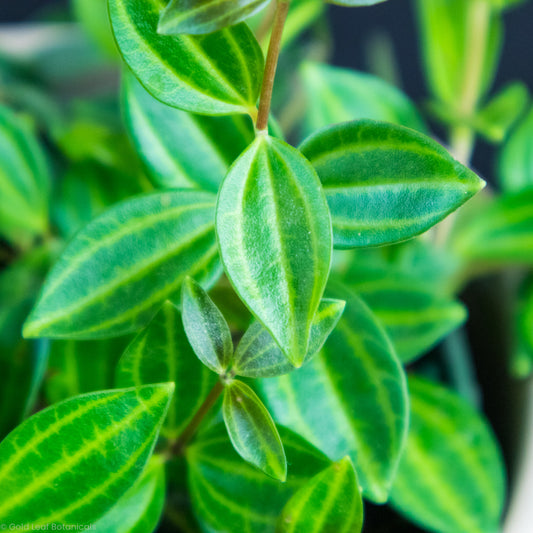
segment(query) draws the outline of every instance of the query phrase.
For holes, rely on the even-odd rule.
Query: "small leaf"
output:
[[[48,226],[48,204],[50,189],[50,178],[44,154],[37,140],[22,117],[19,117],[6,107],[0,105],[0,198],[0,235],[15,245],[28,245],[34,237],[46,233]]]
[[[59,403],[34,415],[13,431],[0,445],[0,521],[38,526],[54,523],[91,524],[111,508],[113,504],[138,478],[150,456],[174,388],[173,384],[161,384],[135,389],[125,389],[86,394]]]
[[[530,274],[519,286],[518,295],[518,300],[514,314],[514,325],[515,343],[513,355],[511,363],[511,369],[515,376],[522,378],[529,376],[533,370],[533,278]]]
[[[336,125],[322,130],[305,140],[300,148],[302,152],[313,165],[322,181],[332,216],[335,247],[343,248],[380,245],[405,240],[422,233],[441,220],[465,202],[484,186],[484,181],[451,157],[444,148],[430,138],[406,128],[389,124],[365,120]]]
[[[243,23],[205,36],[168,36],[157,34],[160,13],[164,6],[162,0],[109,0],[109,10],[114,33],[118,46],[125,61],[136,76],[151,94],[166,104],[189,111],[211,115],[223,115],[235,113],[254,113],[261,82],[263,69],[263,59],[261,50],[251,31]]]
[[[408,424],[408,400],[405,375],[389,340],[368,307],[346,287],[334,287],[333,295],[346,297],[346,308],[342,317],[323,348],[322,353],[300,369],[280,377],[260,380],[258,384],[261,397],[277,422],[290,428],[336,460],[349,454],[356,467],[364,497],[379,503],[386,502],[406,440]]]
[[[161,188],[174,188],[178,187],[197,188],[217,192],[220,184],[230,165],[238,156],[254,139],[253,125],[249,118],[241,115],[233,115],[225,117],[210,117],[190,113],[169,107],[150,95],[131,73],[125,72],[123,78],[122,101],[126,125],[137,151],[143,160],[154,184]]]
[[[496,199],[461,227],[461,232],[456,234],[454,246],[458,254],[465,259],[473,261],[481,261],[500,264],[511,263],[520,263],[529,264],[533,263],[533,188],[515,193],[508,193]]]
[[[292,496],[281,513],[277,530],[281,533],[358,533],[362,530],[363,518],[363,504],[359,490],[357,478],[352,462],[347,456],[312,478],[308,483]]]
[[[398,89],[375,76],[365,73],[314,62],[304,62],[300,70],[308,108],[304,120],[303,134],[307,135],[311,134],[317,130],[333,124],[355,119],[371,119],[394,123],[415,129],[424,133],[427,129],[421,116],[414,105],[405,94]]]
[[[225,271],[240,297],[251,311],[272,335],[292,364],[300,367],[307,353],[311,323],[316,312],[328,277],[331,257],[331,225],[327,205],[315,172],[299,152],[282,141],[261,134],[232,166],[223,183],[219,194],[216,218],[217,235]]]
[[[143,474],[135,483],[100,520],[93,524],[91,530],[97,533],[150,533],[155,531],[163,511],[165,500],[165,477],[164,462],[155,455]]]
[[[223,407],[223,415],[225,424],[232,443],[235,449],[244,460],[256,466],[270,476],[282,482],[286,481],[287,473],[287,463],[282,442],[273,420],[265,407],[250,387],[242,382],[236,380],[226,385],[224,392]]]
[[[232,370],[236,375],[253,378],[266,377],[273,377],[285,374],[294,369],[269,333],[257,320],[248,329],[243,336],[236,350]],[[305,358],[304,363],[313,358],[320,350],[339,320],[344,310],[345,302],[340,300],[322,299],[312,323],[308,351]]]
[[[513,131],[502,149],[501,156],[499,162],[499,181],[502,188],[508,192],[516,192],[528,188],[533,187],[533,106]]]
[[[247,531],[260,532],[273,532],[279,515],[288,499],[313,476],[331,464],[327,457],[298,435],[282,427],[278,429],[283,442],[289,467],[287,479],[285,483],[264,475],[261,471],[247,463],[243,462],[232,447],[222,423],[201,434],[192,445],[187,448],[186,455],[188,466],[188,482],[192,504],[196,514],[206,528],[216,531],[241,532]]]
[[[182,190],[143,195],[124,201],[106,212],[76,234],[49,275],[37,304],[25,324],[24,333],[25,337],[39,337],[90,339],[116,336],[138,330],[148,322],[165,299],[179,295],[182,282],[187,274],[196,275],[206,286],[218,278],[220,269],[214,231],[214,195],[205,192]]]
[[[171,0],[162,13],[159,22],[158,33],[169,35],[183,33],[188,34],[204,34],[213,32],[242,21],[263,9],[270,0]]]
[[[174,396],[169,406],[168,413],[161,431],[164,436],[170,439],[177,437],[188,424],[203,402],[208,393],[216,382],[216,376],[200,362],[191,348],[184,331],[180,313],[174,305],[167,301],[145,329],[134,338],[121,357],[117,369],[116,386],[121,387],[140,386],[146,384],[165,382],[174,382],[176,387]]]
[[[455,394],[439,386],[413,376],[409,381],[411,404],[411,420],[407,447],[400,464],[392,495],[392,505],[415,522],[431,530],[446,533],[483,533],[499,531],[499,524],[505,496],[505,478],[502,459],[493,435],[484,419]]]
[[[190,343],[199,359],[209,368],[218,374],[224,374],[232,363],[233,345],[231,334],[228,325],[220,311],[200,285],[191,278],[187,276],[182,292],[182,309],[184,330]]]

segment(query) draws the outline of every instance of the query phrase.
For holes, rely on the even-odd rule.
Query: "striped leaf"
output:
[[[50,189],[50,178],[44,154],[37,140],[23,118],[16,115],[6,107],[0,106],[0,236],[10,241],[13,245],[27,246],[33,237],[44,234],[48,227],[48,204]]]
[[[286,481],[287,475],[287,463],[283,445],[276,427],[268,411],[250,387],[242,382],[235,380],[225,386],[223,402],[223,417],[231,441],[238,454],[246,461],[257,467],[270,476],[282,482]]]
[[[220,311],[200,285],[188,276],[184,283],[182,294],[182,302],[183,324],[186,335],[198,358],[210,369],[219,374],[224,374],[232,363],[233,345],[231,334],[228,325]]]
[[[505,191],[512,192],[517,192],[524,189],[533,187],[533,106],[513,131],[504,146],[502,150],[499,162],[499,181],[501,186]]]
[[[45,390],[47,399],[51,404],[71,397],[90,392],[109,389],[113,387],[116,364],[131,338],[127,336],[117,338],[92,341],[64,340],[55,340],[50,343],[50,352]],[[172,381],[168,378],[150,382],[151,383]]]
[[[263,68],[263,59],[261,50],[251,31],[243,23],[205,36],[191,36],[187,35],[169,36],[157,34],[159,17],[166,4],[163,0],[109,0],[109,10],[115,38],[123,58],[132,71],[151,94],[168,105],[189,111],[211,115],[222,115],[236,113],[249,113],[255,115]]]
[[[235,115],[224,117],[209,117],[190,113],[169,107],[150,95],[132,74],[125,72],[123,78],[122,101],[126,125],[136,149],[143,160],[153,182],[157,187],[166,188],[184,187],[189,188],[199,188],[216,192],[229,166],[252,141],[254,137],[253,126],[249,118],[241,115]]]
[[[171,0],[162,13],[159,21],[158,32],[165,35],[180,34],[207,34],[242,21],[263,9],[270,0]]]
[[[514,323],[515,343],[513,355],[511,363],[511,368],[515,376],[523,378],[529,376],[533,371],[533,276],[529,275],[519,286],[518,297],[514,314]]]
[[[94,524],[91,530],[97,533],[151,533],[155,531],[163,510],[165,499],[165,475],[164,464],[160,457],[154,456],[144,473],[136,482],[101,519]]]
[[[225,271],[237,292],[251,311],[272,335],[292,364],[300,367],[307,352],[311,324],[318,307],[328,276],[331,257],[331,224],[327,205],[315,172],[299,152],[282,141],[261,134],[232,166],[223,183],[219,194],[216,218],[217,235]]]
[[[408,424],[408,399],[404,372],[385,333],[363,301],[351,294],[349,290],[337,288],[334,295],[342,294],[347,300],[345,312],[323,348],[322,353],[301,369],[277,378],[265,379],[259,382],[260,393],[275,420],[297,432],[335,460],[349,454],[355,464],[364,497],[376,502],[386,502],[405,442]]]
[[[289,465],[287,481],[283,483],[266,476],[256,468],[242,461],[232,447],[223,425],[218,425],[205,432],[187,449],[188,481],[194,511],[206,528],[216,531],[232,531],[246,533],[274,533],[278,516],[288,499],[314,475],[328,466],[330,462],[324,455],[298,435],[282,427],[279,428]]]
[[[454,245],[459,255],[468,260],[495,263],[520,263],[529,264],[533,263],[533,188],[514,193],[508,193],[499,197],[477,214],[475,218],[471,217],[463,226],[456,236]]]
[[[332,216],[335,246],[341,248],[379,245],[405,240],[422,233],[441,220],[465,202],[484,186],[484,182],[472,172],[453,159],[439,144],[427,137],[404,127],[366,120],[360,120],[337,125],[320,131],[304,141],[300,149],[315,168],[323,184]]]
[[[270,334],[259,322],[255,321],[244,334],[235,352],[232,370],[235,375],[253,378],[268,377],[273,377],[285,374],[294,369]],[[304,362],[308,361],[318,353],[337,324],[344,310],[345,302],[341,300],[322,299],[311,326],[309,346]]]
[[[111,508],[113,504],[138,478],[150,456],[173,391],[173,384],[161,384],[135,389],[125,389],[86,394],[64,401],[37,413],[14,430],[0,445],[0,520],[4,523],[30,524],[36,526],[55,523],[78,524],[91,524]]]
[[[292,496],[284,508],[280,516],[278,528],[279,533],[358,533],[362,530],[363,518],[363,504],[360,495],[356,473],[349,456],[332,465],[312,478],[308,483]]]
[[[407,447],[400,464],[392,495],[392,504],[397,510],[425,528],[442,533],[486,533],[498,531],[505,495],[505,477],[502,460],[494,437],[485,420],[464,401],[451,392],[427,381],[414,377],[409,380],[411,404],[411,414],[410,429]]]
[[[90,339],[115,336],[140,329],[152,318],[157,309],[166,298],[177,296],[184,278],[187,274],[194,275],[205,284],[210,284],[219,277],[220,269],[214,231],[214,196],[207,192],[179,190],[139,196],[123,202],[104,213],[79,232],[67,247],[49,275],[37,304],[24,326],[25,337],[39,337]]]
[[[170,439],[175,438],[180,434],[190,421],[215,383],[217,377],[199,361],[188,342],[183,326],[180,313],[172,303],[166,301],[161,309],[144,330],[137,335],[129,345],[120,360],[117,368],[116,383],[117,387],[126,387],[163,382],[174,382],[176,387],[174,397],[170,404],[168,413],[161,431],[164,436]]]
[[[391,340],[402,363],[408,363],[425,353],[452,331],[458,327],[466,320],[467,312],[465,306],[453,298],[438,294],[438,288],[402,272],[394,271],[384,266],[371,265],[355,260],[344,278],[346,282],[358,295],[362,297],[383,325]]]
[[[303,134],[307,136],[322,128],[329,126],[333,124],[355,119],[370,119],[383,121],[401,125],[423,132],[427,129],[421,116],[414,105],[406,95],[393,86],[375,76],[365,73],[314,62],[304,62],[301,67],[300,71],[308,109],[304,118],[303,127]]]

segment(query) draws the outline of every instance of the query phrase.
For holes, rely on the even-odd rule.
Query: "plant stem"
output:
[[[256,132],[263,132],[267,130],[274,82],[281,45],[281,40],[285,23],[289,8],[289,1],[285,0],[278,0],[274,17],[274,21],[266,60],[264,73],[261,90],[258,115],[256,125]]]
[[[224,385],[221,380],[216,383],[192,419],[175,442],[170,449],[171,455],[177,455],[181,454],[188,443],[195,434],[203,420],[219,398],[224,389]]]

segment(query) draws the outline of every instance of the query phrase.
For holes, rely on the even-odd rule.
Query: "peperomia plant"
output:
[[[512,264],[516,299],[513,371],[526,376],[533,366],[533,294],[530,269],[533,262],[533,124],[527,89],[518,81],[489,98],[502,42],[502,15],[516,0],[419,0],[415,2],[431,99],[425,110],[450,133],[444,145],[434,139],[422,114],[403,92],[373,75],[326,65],[313,56],[320,47],[323,0],[108,0],[109,17],[120,60],[109,38],[104,1],[75,0],[76,14],[104,51],[123,64],[120,94],[122,121],[101,101],[63,110],[9,62],[0,67],[12,86],[0,110],[0,232],[6,253],[0,279],[0,528],[84,529],[115,533],[165,531],[315,533],[374,531],[363,521],[363,504],[386,504],[425,530],[446,533],[492,533],[499,530],[505,498],[505,476],[499,444],[473,396],[474,378],[463,330],[468,311],[457,297],[472,278]],[[497,145],[504,141],[494,190],[469,167],[478,133]],[[385,0],[344,0],[334,3],[359,9]]]

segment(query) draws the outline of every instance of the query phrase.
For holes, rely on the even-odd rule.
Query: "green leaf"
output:
[[[176,387],[175,393],[162,429],[162,434],[169,439],[176,438],[188,424],[215,383],[217,378],[198,359],[192,350],[184,331],[180,313],[172,303],[167,301],[145,329],[137,335],[129,345],[120,360],[117,369],[116,385],[120,387],[139,386],[145,384],[164,382],[174,382]]]
[[[106,55],[113,57],[117,56],[117,51],[112,32],[107,9],[107,0],[73,0],[72,5],[75,16],[85,31]]]
[[[392,495],[392,504],[397,510],[425,528],[443,533],[486,533],[500,531],[499,524],[505,496],[505,478],[502,460],[494,437],[485,420],[463,400],[453,393],[432,383],[414,377],[409,380],[411,404],[411,420],[407,447],[400,464]]]
[[[186,35],[172,36],[158,35],[157,30],[160,13],[166,4],[161,0],[109,0],[109,9],[116,41],[126,63],[151,94],[168,105],[193,112],[212,115],[222,115],[236,113],[249,113],[254,115],[263,72],[263,59],[261,50],[252,33],[243,23],[205,36],[190,36]]]
[[[27,246],[34,237],[46,233],[48,226],[48,203],[50,191],[50,178],[44,154],[36,138],[23,117],[18,116],[4,106],[0,105],[0,195],[2,199],[0,203],[0,236],[6,239],[16,246]]]
[[[304,121],[303,133],[307,135],[332,124],[354,119],[371,119],[394,123],[425,132],[426,127],[421,116],[414,105],[404,93],[377,77],[369,74],[313,62],[304,62],[300,70],[308,108]]]
[[[218,425],[203,433],[186,451],[188,466],[188,480],[192,504],[196,514],[205,525],[216,531],[230,531],[262,533],[274,533],[277,518],[290,496],[307,482],[311,477],[331,464],[324,455],[298,435],[282,427],[279,428],[289,466],[287,481],[282,483],[265,475],[254,467],[242,461],[230,444],[224,425]]]
[[[529,264],[533,263],[533,188],[519,192],[505,194],[493,201],[486,207],[461,227],[461,232],[456,234],[454,248],[460,256],[467,260],[491,263],[522,263]]]
[[[364,302],[344,288],[337,287],[333,292],[334,297],[342,294],[347,302],[345,311],[337,326],[330,336],[321,353],[301,369],[277,378],[259,380],[259,390],[275,420],[297,432],[327,454],[333,460],[338,460],[348,454],[354,462],[365,497],[380,503],[386,501],[405,442],[408,424],[408,401],[405,375],[390,342],[379,324]]]
[[[140,329],[152,318],[156,310],[167,297],[177,297],[184,277],[190,273],[208,285],[218,278],[220,270],[214,231],[214,196],[206,192],[182,190],[174,190],[139,196],[121,203],[106,212],[80,231],[69,244],[48,277],[39,300],[24,327],[24,336],[29,337],[45,336],[56,338],[90,339],[116,336]]]
[[[361,120],[336,125],[322,130],[305,140],[300,147],[301,151],[314,166],[323,184],[332,216],[335,247],[341,248],[380,245],[405,240],[425,231],[459,207],[484,186],[484,181],[451,157],[445,149],[433,140],[412,130],[400,126],[366,120]]]
[[[200,285],[191,278],[186,277],[182,293],[182,309],[184,330],[190,343],[199,359],[209,368],[218,374],[224,374],[232,363],[233,349],[233,342],[228,325],[220,311]]]
[[[529,376],[533,371],[533,330],[532,326],[533,322],[533,277],[530,275],[519,285],[518,298],[514,315],[514,325],[515,343],[514,350],[511,362],[511,369],[514,375],[521,378]]]
[[[209,117],[190,113],[167,106],[149,94],[133,75],[125,73],[123,79],[122,102],[126,124],[135,147],[143,160],[153,182],[158,187],[165,188],[186,187],[199,188],[216,192],[230,165],[252,141],[254,137],[253,126],[249,118],[241,115],[234,115],[226,117]]]
[[[92,530],[98,533],[150,533],[155,531],[163,510],[165,501],[165,475],[164,464],[160,457],[155,456],[142,475],[136,482],[101,519],[94,524]]]
[[[441,295],[437,292],[438,288],[428,283],[423,283],[419,278],[382,266],[355,260],[344,277],[345,281],[358,295],[362,297],[385,328],[402,363],[409,363],[426,352],[442,339],[466,320],[467,314],[466,308],[459,302],[447,296]]]
[[[174,388],[173,384],[160,384],[136,389],[126,389],[91,393],[70,399],[43,410],[26,421],[11,433],[0,445],[0,520],[10,523],[40,525],[55,523],[91,524],[111,508],[113,504],[138,478],[150,456]]]
[[[130,336],[113,339],[108,339],[93,341],[55,340],[51,342],[45,392],[49,403],[59,402],[70,397],[89,392],[109,389],[113,387],[115,368],[121,354],[127,346]],[[151,383],[157,383],[171,380],[162,379]]]
[[[279,533],[358,533],[362,530],[363,518],[363,505],[359,490],[357,478],[353,465],[349,457],[345,457],[312,478],[307,484],[294,494],[284,508],[280,516],[278,528]]]
[[[232,372],[236,375],[253,378],[266,377],[273,377],[285,374],[294,369],[270,334],[259,322],[255,321],[244,334],[235,352]],[[345,302],[341,300],[322,299],[311,326],[308,352],[305,357],[304,363],[308,361],[318,353],[337,324],[345,308]]]
[[[503,147],[499,161],[499,181],[501,186],[505,191],[512,192],[516,192],[533,186],[533,106],[513,131]]]
[[[315,172],[299,152],[282,141],[261,134],[232,166],[223,183],[218,198],[216,220],[217,235],[225,271],[240,297],[251,311],[272,335],[292,364],[300,367],[307,352],[311,324],[318,307],[328,276],[331,257],[331,224],[327,205]]]
[[[235,380],[225,386],[223,404],[223,417],[231,441],[235,449],[243,459],[257,467],[270,476],[282,482],[286,482],[287,474],[287,463],[284,448],[277,429],[268,411],[250,387],[242,382]]]
[[[169,35],[183,33],[188,34],[207,34],[242,21],[261,10],[268,4],[270,0],[171,0],[162,13],[159,22],[158,33]]]

